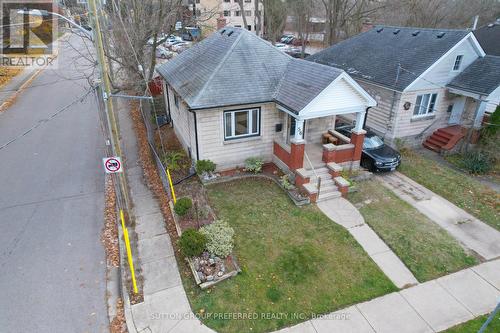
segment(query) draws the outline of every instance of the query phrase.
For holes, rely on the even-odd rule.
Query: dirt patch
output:
[[[114,185],[111,177],[107,177],[105,185],[105,207],[104,214],[105,224],[101,234],[101,241],[104,245],[108,264],[114,267],[118,267],[120,263],[120,256],[118,238],[117,218],[116,199],[116,195]]]
[[[21,73],[22,69],[20,68],[16,68],[0,67],[0,87],[4,86],[6,84],[14,77],[20,73]]]
[[[189,173],[192,161],[186,153],[175,134],[174,129],[167,125],[155,130],[154,140],[156,149],[165,168],[168,167],[171,174],[172,180],[175,183],[180,180],[189,175]]]

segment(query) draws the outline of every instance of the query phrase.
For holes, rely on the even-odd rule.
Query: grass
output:
[[[0,67],[0,88],[5,85],[14,77],[19,74],[22,70],[21,68],[14,68],[4,67]]]
[[[475,257],[468,255],[455,239],[445,231],[410,205],[397,197],[394,193],[382,186],[379,182],[373,180],[357,183],[358,192],[350,194],[349,200],[359,207],[364,219],[405,264],[420,282],[433,279],[475,264],[478,262]]]
[[[279,187],[272,182],[258,178],[253,178],[208,186],[209,199],[219,218],[226,220],[235,229],[235,246],[234,251],[243,272],[232,279],[225,281],[206,291],[202,291],[193,284],[191,279],[184,279],[185,287],[193,309],[195,313],[204,314],[204,323],[220,332],[266,332],[307,320],[314,314],[323,314],[395,291],[396,288],[371,260],[347,231],[330,220],[314,206],[296,207]],[[231,319],[232,314],[250,314],[250,319]],[[227,319],[220,318],[221,314],[228,315]]]
[[[441,332],[442,333],[471,333],[478,332],[481,327],[488,317],[488,315],[484,315],[459,325],[453,327]],[[487,327],[484,333],[491,333],[500,332],[500,312],[498,312],[490,323]]]
[[[435,162],[412,150],[405,149],[401,151],[403,155],[403,162],[399,168],[399,171],[432,191],[448,200],[494,228],[500,231],[500,194],[499,194],[472,177]]]

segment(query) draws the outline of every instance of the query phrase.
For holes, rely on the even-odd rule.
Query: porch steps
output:
[[[340,197],[341,194],[335,181],[329,172],[329,169],[325,166],[323,166],[318,168],[313,171],[312,169],[306,170],[302,173],[310,178],[309,182],[303,185],[304,189],[310,194],[313,194],[318,193],[317,197],[316,202],[325,201],[334,198]],[[317,183],[317,177],[321,178],[320,191],[318,192]]]
[[[461,126],[457,125],[449,126],[450,127],[441,128],[433,132],[434,133],[423,142],[423,146],[426,148],[439,153],[443,151],[448,151],[452,149],[464,135]]]

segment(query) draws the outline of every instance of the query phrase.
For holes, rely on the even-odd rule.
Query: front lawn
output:
[[[397,289],[367,255],[347,231],[327,218],[314,206],[296,207],[279,187],[271,181],[258,178],[253,178],[208,186],[209,199],[219,218],[227,220],[235,231],[235,245],[234,252],[242,269],[242,273],[205,291],[200,291],[189,279],[184,279],[186,290],[194,312],[202,314],[204,323],[219,332],[266,332],[308,320],[312,315],[326,313],[392,292]],[[251,317],[239,319],[234,316]]]
[[[350,194],[349,200],[358,207],[365,220],[405,264],[420,282],[427,281],[476,264],[477,260],[472,256],[466,254],[464,250],[452,236],[410,205],[397,197],[394,193],[382,186],[377,180],[361,182],[357,184],[358,192]]]
[[[489,315],[484,315],[459,325],[453,327],[449,329],[441,332],[444,333],[471,333],[478,332],[481,327],[487,319]],[[493,319],[489,324],[484,332],[485,333],[496,333],[500,332],[500,312],[498,312]]]
[[[401,151],[403,156],[403,161],[399,169],[399,171],[437,194],[441,196],[498,230],[500,230],[500,194],[492,190],[478,181],[467,175],[435,162],[412,150],[405,149]]]

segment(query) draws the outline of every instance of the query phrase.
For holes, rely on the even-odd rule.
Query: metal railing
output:
[[[309,165],[310,165],[313,172],[317,180],[317,192],[318,190],[317,198],[319,198],[321,185],[321,177],[319,177],[313,165],[304,149],[304,155]]]

